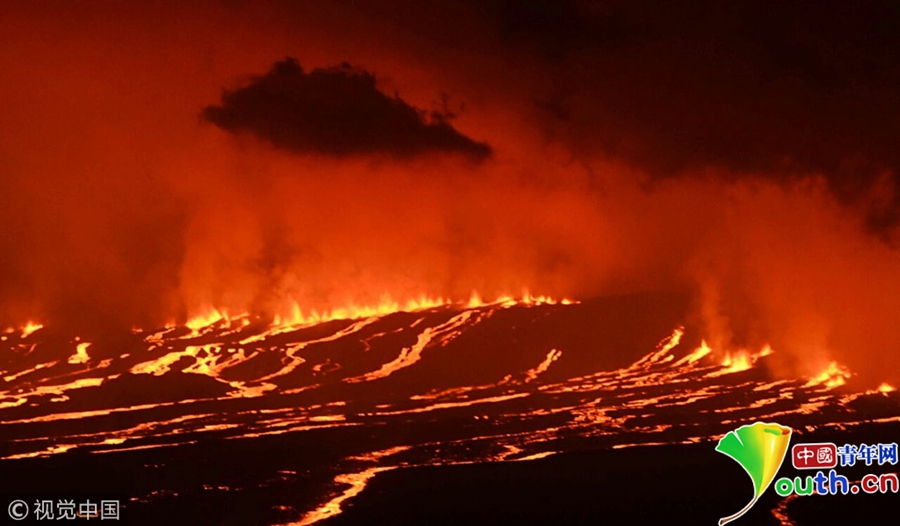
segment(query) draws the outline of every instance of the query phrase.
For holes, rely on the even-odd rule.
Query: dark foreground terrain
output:
[[[321,525],[383,524],[505,524],[522,523],[583,524],[717,524],[717,520],[744,507],[752,492],[750,480],[739,466],[714,450],[715,442],[684,445],[647,446],[562,453],[535,460],[398,468],[377,473],[360,494],[342,504],[343,512],[322,520]],[[309,510],[345,490],[347,485],[332,486],[335,468],[357,437],[331,432],[240,442],[214,439],[199,445],[98,455],[71,453],[47,458],[4,462],[2,490],[6,500],[51,497],[83,499],[107,497],[123,499],[122,522],[135,525],[186,524],[259,525],[289,523],[297,518],[297,510]],[[895,515],[897,495],[810,496],[785,501],[770,488],[758,504],[734,524],[771,525],[824,525],[850,523],[875,524],[877,518]],[[809,439],[855,443],[871,443],[900,435],[900,424],[863,426],[852,432],[819,432]],[[887,466],[859,467],[840,470],[851,478],[868,472],[887,473]],[[785,477],[799,474],[787,461],[780,472]]]

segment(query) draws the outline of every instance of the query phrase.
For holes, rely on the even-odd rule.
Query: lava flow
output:
[[[814,12],[798,2],[645,2],[554,0],[292,2],[288,1],[99,2],[0,2],[0,481],[0,515],[28,504],[30,521],[48,499],[120,500],[127,523],[233,526],[399,524],[715,523],[740,495],[714,445],[721,435],[758,420],[791,428],[791,440],[891,444],[900,432],[900,334],[895,320],[900,280],[900,10],[889,1],[831,2]],[[773,505],[771,490],[752,510],[798,526],[827,523],[849,499],[788,499]],[[873,509],[868,499],[855,499],[861,522]]]
[[[890,384],[860,393],[845,389],[853,373],[834,363],[813,378],[778,379],[766,365],[778,350],[718,352],[682,325],[664,331],[662,321],[647,327],[644,335],[622,339],[619,319],[602,319],[610,314],[603,301],[581,302],[528,298],[484,302],[421,304],[409,309],[361,310],[359,316],[332,315],[274,321],[217,315],[152,332],[133,332],[124,348],[55,338],[34,325],[5,333],[6,356],[0,414],[3,430],[3,459],[8,461],[80,452],[97,455],[288,435],[294,436],[340,429],[353,433],[376,433],[370,450],[359,442],[329,466],[333,491],[312,509],[285,508],[287,523],[310,524],[335,515],[380,472],[406,467],[524,461],[576,450],[704,442],[730,428],[751,420],[785,422],[805,432],[836,427],[844,429],[870,422],[899,422],[896,393]],[[645,305],[617,299],[623,318]],[[439,422],[458,422],[453,429],[442,430]]]

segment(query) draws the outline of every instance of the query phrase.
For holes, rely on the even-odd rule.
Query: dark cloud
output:
[[[565,140],[588,156],[600,150],[660,177],[706,172],[706,168],[719,168],[735,177],[760,176],[786,183],[815,173],[825,179],[836,197],[847,204],[869,207],[869,226],[880,231],[897,224],[900,212],[900,80],[900,9],[895,2],[866,1],[850,3],[764,2],[578,2],[497,2],[492,12],[498,37],[507,45],[542,62],[554,86],[535,96],[535,111],[543,116],[547,133],[556,140]]]
[[[438,111],[427,112],[413,107],[397,96],[390,97],[377,89],[375,76],[366,71],[346,64],[336,67],[305,72],[295,59],[288,58],[275,64],[267,74],[254,78],[247,86],[223,93],[221,105],[203,108],[202,119],[232,133],[248,132],[269,141],[276,147],[298,153],[314,153],[340,157],[358,154],[387,154],[398,157],[410,157],[431,152],[458,153],[480,161],[490,155],[491,149],[487,144],[474,141],[457,131],[449,122],[453,115]]]

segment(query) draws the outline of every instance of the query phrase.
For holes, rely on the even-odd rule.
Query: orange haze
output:
[[[688,163],[671,176],[661,178],[633,158],[629,134],[612,150],[578,134],[594,107],[551,126],[534,103],[567,81],[563,66],[521,49],[479,53],[468,48],[501,49],[504,42],[480,19],[453,31],[424,16],[418,28],[401,14],[349,9],[273,6],[266,9],[228,2],[189,7],[177,2],[143,8],[123,3],[57,3],[42,7],[25,4],[0,6],[0,301],[2,321],[16,326],[29,320],[86,331],[112,326],[158,326],[216,309],[276,316],[297,305],[322,311],[348,305],[377,305],[387,298],[402,303],[422,297],[467,301],[474,289],[485,299],[529,292],[576,299],[646,290],[688,290],[712,349],[771,344],[785,373],[814,374],[836,359],[873,386],[900,381],[900,332],[896,320],[900,281],[896,225],[872,234],[866,212],[894,190],[889,180],[854,202],[838,198],[817,167],[798,166],[788,177],[771,178],[763,166],[741,171],[716,161]],[[235,89],[289,55],[306,68],[325,67],[348,61],[376,74],[381,89],[421,109],[441,108],[444,93],[457,131],[492,148],[493,154],[483,161],[437,152],[410,158],[375,155],[340,157],[285,152],[249,135],[234,136],[198,118],[202,107],[218,103],[223,88]],[[465,39],[465,46],[427,45],[431,37],[440,42]]]

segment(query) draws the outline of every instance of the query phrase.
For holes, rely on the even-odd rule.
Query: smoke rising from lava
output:
[[[695,297],[694,317],[716,348],[772,344],[788,374],[814,372],[834,358],[872,383],[898,380],[900,336],[890,318],[900,293],[900,260],[896,246],[896,124],[896,63],[877,55],[864,74],[844,84],[858,49],[809,59],[771,65],[770,52],[748,45],[737,55],[720,54],[707,66],[700,36],[679,48],[667,47],[674,36],[620,6],[604,13],[582,12],[580,4],[558,15],[563,34],[569,17],[579,17],[581,30],[561,40],[528,23],[529,17],[499,2],[486,13],[473,6],[443,7],[452,24],[414,7],[400,13],[377,7],[271,5],[279,17],[253,6],[180,6],[163,16],[132,5],[60,12],[21,6],[4,6],[0,55],[3,127],[0,131],[0,299],[4,321],[15,326],[31,319],[76,331],[162,324],[211,309],[275,315],[293,300],[309,310],[378,303],[386,295],[400,301],[423,295],[466,300],[474,289],[484,297],[530,292],[579,298],[647,290],[684,290]],[[477,164],[436,147],[408,155],[316,155],[306,151],[282,151],[249,135],[234,136],[196,118],[199,112],[287,56],[297,56],[305,71],[351,61],[374,73],[380,92],[397,95],[411,107],[453,111],[460,140],[490,144],[493,155]],[[738,89],[747,78],[757,79],[756,90]],[[602,39],[584,28],[611,27]],[[768,72],[760,78],[746,72],[758,66]],[[740,44],[725,37],[725,52]]]

